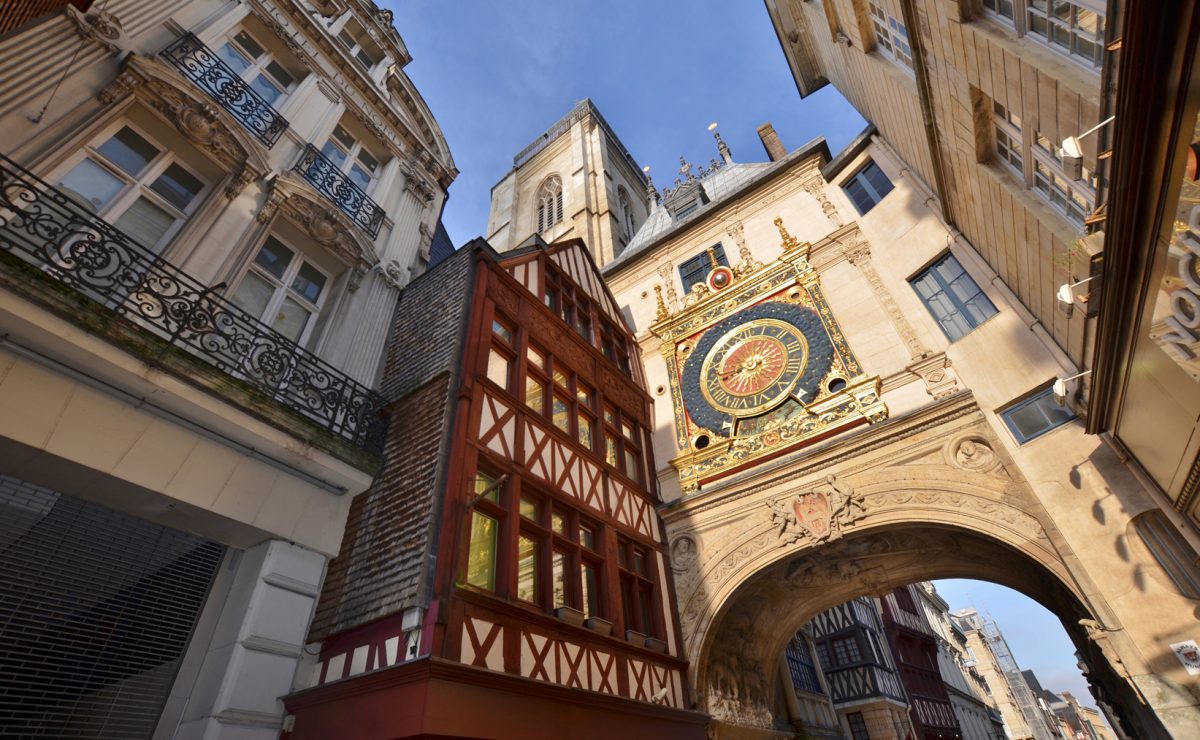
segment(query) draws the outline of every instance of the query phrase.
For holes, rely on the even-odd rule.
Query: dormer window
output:
[[[544,234],[553,226],[563,220],[563,195],[561,179],[556,175],[548,178],[539,189],[537,199],[537,234]]]
[[[366,70],[370,70],[383,58],[383,54],[362,25],[355,20],[351,18],[337,35],[338,40],[356,61]]]

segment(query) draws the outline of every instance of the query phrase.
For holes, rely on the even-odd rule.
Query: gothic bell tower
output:
[[[514,157],[513,169],[493,187],[487,234],[488,242],[501,252],[513,249],[536,233],[549,242],[578,237],[586,243],[598,264],[605,265],[619,255],[648,216],[647,180],[641,169],[590,99],[585,99]]]

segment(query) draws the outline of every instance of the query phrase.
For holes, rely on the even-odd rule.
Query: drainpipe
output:
[[[914,0],[901,0],[900,4],[905,25],[909,31],[908,35],[912,53],[914,70],[922,116],[937,193],[940,203],[943,220],[950,226],[956,226],[950,211],[944,171],[933,108],[931,87],[925,59],[925,52]]]

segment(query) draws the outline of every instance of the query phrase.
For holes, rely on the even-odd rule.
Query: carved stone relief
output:
[[[865,512],[862,500],[854,491],[832,475],[827,475],[824,482],[811,490],[767,502],[773,525],[782,544],[817,544],[841,538],[843,528],[863,517]]]
[[[843,227],[844,223],[834,204],[828,198],[825,192],[825,182],[818,172],[816,177],[812,177],[801,184],[801,188],[807,193],[817,199],[824,213],[835,228]]]
[[[128,40],[122,23],[117,16],[104,10],[103,8],[82,12],[72,5],[68,4],[65,8],[67,16],[74,22],[77,32],[86,40],[94,41],[105,48],[111,53],[119,53],[128,47]]]

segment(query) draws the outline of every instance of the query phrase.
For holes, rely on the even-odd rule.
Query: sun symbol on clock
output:
[[[760,336],[743,342],[729,352],[718,371],[720,383],[729,393],[740,396],[755,394],[772,385],[782,374],[786,366],[787,352],[782,343],[771,337]]]

